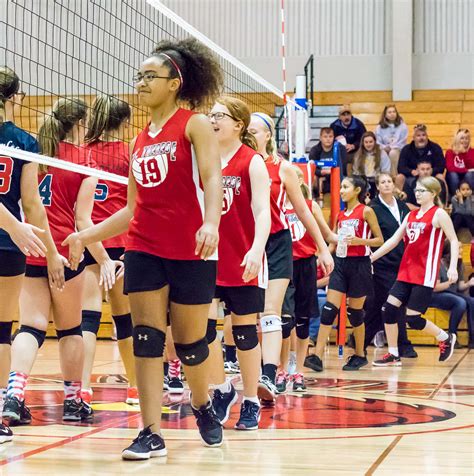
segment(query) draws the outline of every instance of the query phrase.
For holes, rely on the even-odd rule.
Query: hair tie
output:
[[[175,60],[172,59],[168,54],[161,52],[160,51],[160,55],[164,56],[173,66],[177,72],[181,83],[181,87],[183,87],[184,83],[183,77],[181,71],[181,70]]]
[[[262,120],[265,124],[269,130],[272,136],[273,136],[273,133],[272,128],[269,122],[261,115],[257,113],[252,113],[252,115],[256,116]]]

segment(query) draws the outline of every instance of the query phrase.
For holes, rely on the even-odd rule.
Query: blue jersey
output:
[[[21,215],[20,202],[21,196],[21,179],[22,169],[28,162],[14,158],[0,155],[0,202],[21,222]],[[21,129],[11,122],[2,122],[0,125],[0,144],[36,153],[39,152],[39,146],[37,141],[29,134]],[[15,251],[19,251],[9,236],[4,230],[0,229],[0,250]]]

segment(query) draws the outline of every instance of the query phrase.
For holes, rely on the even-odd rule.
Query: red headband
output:
[[[160,55],[165,56],[167,60],[171,63],[177,72],[181,83],[181,87],[183,86],[184,82],[182,74],[180,69],[178,65],[175,60],[174,60],[168,55],[166,53],[160,52]]]

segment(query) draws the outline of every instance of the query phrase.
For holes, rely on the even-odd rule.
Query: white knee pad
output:
[[[281,332],[282,326],[282,324],[281,317],[276,315],[269,315],[265,316],[260,317],[260,324],[261,332],[264,333],[279,331]]]

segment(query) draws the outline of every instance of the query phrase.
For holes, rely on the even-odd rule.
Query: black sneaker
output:
[[[408,346],[406,347],[402,347],[399,349],[399,353],[401,358],[417,358],[418,356],[417,352],[415,350],[412,346]]]
[[[168,391],[169,387],[169,380],[168,376],[165,375],[164,377],[163,384],[163,391]]]
[[[268,376],[262,375],[259,380],[257,393],[260,400],[267,402],[274,402],[277,391],[275,384],[271,380]],[[268,403],[265,404],[268,405]]]
[[[348,358],[346,363],[343,367],[342,370],[347,371],[354,371],[358,370],[362,367],[368,365],[368,361],[366,357],[362,357],[355,354]]]
[[[260,406],[257,404],[248,400],[244,400],[242,403],[239,419],[235,426],[235,429],[240,430],[257,430],[260,419]]]
[[[13,434],[10,428],[2,423],[0,422],[0,444],[7,442],[12,441],[13,437]]]
[[[208,404],[196,409],[191,405],[192,410],[196,418],[199,431],[202,440],[207,447],[216,447],[221,446],[223,439],[223,428],[213,408],[211,400]]]
[[[400,366],[402,365],[400,357],[394,355],[389,353],[387,353],[381,358],[383,359],[373,361],[372,365],[378,367]]]
[[[212,405],[219,421],[223,426],[227,421],[230,415],[231,407],[238,401],[238,395],[233,385],[231,383],[231,390],[224,393],[217,389],[215,389],[213,394],[212,401]]]
[[[316,355],[315,354],[311,354],[306,357],[304,362],[304,366],[313,370],[314,371],[318,372],[322,372],[323,370],[323,363],[321,359]]]
[[[150,427],[147,427],[142,430],[129,447],[123,450],[122,455],[122,459],[127,460],[144,460],[153,457],[167,456],[167,450],[163,438],[159,435],[155,433],[152,433]]]
[[[17,397],[9,397],[7,396],[4,403],[3,414],[3,418],[7,421],[10,426],[25,425],[30,424],[32,419],[30,411],[26,405],[24,400],[20,401]]]
[[[78,402],[73,399],[64,400],[63,407],[63,421],[70,421],[74,422],[81,421],[91,421],[93,418],[93,410],[90,405],[83,401],[82,399]]]
[[[440,351],[439,360],[441,362],[446,361],[450,359],[453,354],[454,348],[457,338],[456,334],[452,333],[448,333],[448,339],[439,342],[439,353]]]
[[[171,377],[173,378],[169,378],[168,385],[168,392],[171,394],[180,394],[184,393],[184,385],[182,381],[179,377]]]

